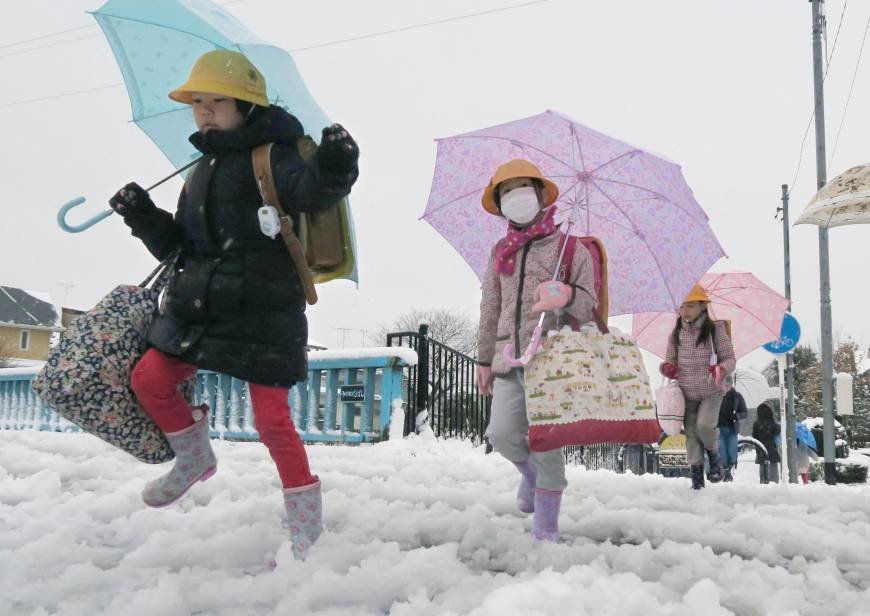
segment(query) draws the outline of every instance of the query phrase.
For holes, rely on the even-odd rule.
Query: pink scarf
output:
[[[531,240],[541,237],[545,237],[553,233],[557,229],[554,220],[556,208],[550,207],[542,218],[532,225],[523,229],[517,229],[513,225],[509,225],[506,236],[497,243],[495,251],[495,272],[501,275],[512,275],[514,271],[517,252]]]

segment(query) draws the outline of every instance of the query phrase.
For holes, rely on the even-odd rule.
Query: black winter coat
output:
[[[775,421],[767,421],[757,420],[753,425],[752,436],[763,444],[767,451],[767,458],[761,449],[756,446],[756,464],[762,464],[766,459],[773,463],[780,463],[780,454],[775,442],[775,437],[780,434],[781,428],[780,423]]]
[[[253,174],[251,153],[254,146],[274,141],[271,157],[272,168],[281,205],[288,214],[325,210],[349,193],[358,171],[345,175],[331,175],[320,170],[315,159],[306,164],[297,153],[296,144],[304,130],[296,118],[277,106],[270,106],[239,130],[196,133],[189,140],[204,154],[182,190],[175,216],[156,208],[138,216],[127,216],[125,222],[156,258],[162,260],[176,248],[181,248],[179,267],[168,288],[160,311],[149,332],[148,343],[160,350],[195,365],[263,385],[288,387],[307,378],[307,335],[306,304],[301,283],[280,235],[273,239],[260,232],[257,210],[263,204]]]
[[[732,427],[737,428],[739,425],[739,420],[746,418],[748,413],[745,401],[742,395],[733,388],[730,388],[723,398],[720,408],[718,423],[718,427]]]

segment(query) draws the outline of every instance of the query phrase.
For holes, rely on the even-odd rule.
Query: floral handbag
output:
[[[33,381],[32,388],[50,408],[82,429],[123,450],[146,463],[163,463],[175,457],[163,433],[141,408],[130,386],[130,378],[133,368],[145,352],[147,333],[157,306],[158,297],[174,270],[177,253],[161,263],[141,285],[120,285],[103,298],[94,308],[74,320],[62,335],[59,344],[51,350],[46,364]],[[188,396],[192,391],[189,382],[185,385]]]
[[[549,333],[541,348],[525,369],[526,407],[529,424],[529,446],[532,451],[547,451],[567,445],[588,445],[608,442],[625,443],[658,443],[659,429],[652,401],[652,392],[638,347],[629,336],[619,333],[604,333],[594,326],[586,326],[576,332],[566,327]]]

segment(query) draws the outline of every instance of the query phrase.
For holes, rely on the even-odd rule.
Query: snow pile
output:
[[[450,614],[638,614],[701,615],[750,614],[864,614],[870,601],[870,487],[760,485],[751,456],[740,464],[737,481],[692,493],[686,480],[570,468],[562,518],[563,544],[535,546],[528,536],[531,519],[515,510],[516,471],[507,461],[461,442],[415,437],[363,447],[309,446],[312,467],[324,484],[325,522],[329,529],[304,563],[292,560],[281,522],[282,506],[276,472],[262,444],[215,442],[219,472],[175,505],[163,510],[145,509],[138,496],[145,482],[164,470],[144,465],[88,435],[0,430],[0,614],[126,616],[330,614],[420,616]],[[275,557],[275,569],[263,564]]]

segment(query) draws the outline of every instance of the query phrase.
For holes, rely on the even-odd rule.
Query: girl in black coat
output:
[[[780,454],[774,438],[780,435],[781,425],[775,419],[773,408],[768,403],[763,403],[758,406],[757,411],[758,416],[752,427],[752,436],[763,445],[767,452],[756,446],[756,464],[760,464],[760,483],[766,483],[770,480],[777,484],[779,480],[779,472]],[[765,472],[765,462],[769,462],[768,472]]]
[[[307,377],[305,298],[301,282],[280,235],[271,238],[261,231],[257,211],[263,205],[253,171],[252,148],[272,142],[271,165],[279,199],[288,215],[319,211],[332,207],[348,193],[357,176],[358,146],[339,124],[323,130],[322,142],[315,157],[306,163],[297,152],[297,142],[304,136],[300,122],[286,111],[267,102],[264,78],[242,53],[220,50],[204,54],[196,63],[187,82],[169,95],[175,100],[191,105],[198,131],[189,139],[203,155],[182,190],[175,215],[157,208],[143,188],[130,183],[109,202],[155,257],[161,260],[180,250],[175,273],[148,335],[149,349],[134,369],[131,385],[144,409],[164,431],[176,455],[175,467],[166,475],[148,484],[142,496],[148,506],[166,506],[179,498],[195,483],[209,478],[216,471],[216,460],[210,446],[207,417],[195,417],[177,387],[201,368],[225,373],[249,382],[256,427],[277,466],[283,487],[294,552],[301,557],[321,532],[320,482],[310,471],[303,445],[291,419],[287,388]]]

